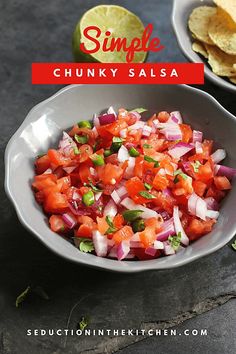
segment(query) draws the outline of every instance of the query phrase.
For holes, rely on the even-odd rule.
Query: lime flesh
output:
[[[109,46],[111,38],[127,38],[127,46],[129,46],[133,38],[137,37],[141,39],[145,28],[140,19],[134,14],[122,7],[113,5],[99,5],[86,12],[78,23],[73,34],[73,39],[72,44],[75,61],[80,62],[90,62],[113,63],[118,63],[127,62],[127,52],[123,51],[123,50],[111,52],[104,52],[101,47],[104,39],[108,37],[108,46]],[[91,54],[87,54],[81,51],[80,46],[82,41],[85,45],[86,49],[94,49],[95,43],[85,37],[83,33],[88,26],[96,26],[101,30],[101,34],[99,38],[96,38],[100,43],[100,49],[95,53]],[[146,52],[135,52],[132,62],[141,63],[145,61],[147,54]],[[96,31],[91,29],[88,34],[94,38],[95,38]],[[106,31],[112,32],[110,36],[105,35]]]

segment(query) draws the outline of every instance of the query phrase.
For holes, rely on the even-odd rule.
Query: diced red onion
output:
[[[163,242],[155,240],[154,243],[153,247],[156,249],[161,250],[159,249],[164,249],[164,245]]]
[[[63,169],[67,174],[71,174],[76,168],[78,166],[70,166],[68,167],[63,167]]]
[[[168,150],[169,156],[170,154],[173,158],[178,159],[186,154],[194,148],[194,146],[192,145],[181,142],[179,144],[178,142],[175,146]]]
[[[232,179],[235,175],[236,177],[236,169],[226,166],[220,165],[216,165],[215,168],[215,174],[220,176],[224,176],[228,178],[228,179]]]
[[[95,115],[94,113],[93,122],[94,127],[96,127],[100,126],[100,122],[98,117],[96,113]]]
[[[129,179],[133,176],[133,172],[135,165],[135,158],[133,157],[129,157],[128,161],[128,165],[125,171],[124,176],[125,179]]]
[[[122,260],[122,259],[126,258],[126,257],[130,251],[130,247],[129,242],[125,241],[123,241],[118,245],[117,250],[117,256],[118,260]]]
[[[95,250],[97,256],[101,257],[105,257],[107,255],[108,249],[108,241],[107,237],[101,234],[98,230],[94,230],[92,234],[92,237]]]
[[[143,127],[142,135],[146,137],[150,136],[152,129],[150,126],[146,125]]]
[[[98,133],[97,128],[95,126],[92,128],[93,134],[94,132],[94,137],[97,138],[99,134]]]
[[[206,215],[206,217],[213,219],[218,219],[219,215],[219,212],[214,210],[207,210]]]
[[[116,190],[117,193],[121,200],[122,198],[123,200],[124,196],[128,195],[127,194],[127,190],[125,186],[122,186]]]
[[[62,218],[63,220],[70,229],[72,229],[77,223],[76,219],[71,215],[68,213],[64,213],[63,215],[62,213]]]
[[[191,165],[192,164],[188,161],[182,161],[182,164],[185,172],[188,174],[191,172],[192,172]]]
[[[225,159],[226,155],[226,153],[224,149],[217,149],[211,156],[211,157],[216,164]]]
[[[127,148],[123,145],[122,145],[119,150],[118,153],[118,154],[117,158],[119,162],[123,162],[129,159],[130,156]]]
[[[94,197],[97,202],[101,197],[102,195],[102,192],[98,192],[97,194],[96,192]]]
[[[53,172],[51,168],[49,168],[45,171],[44,172],[43,174],[51,174]]]
[[[121,200],[116,190],[114,190],[111,194],[111,196],[113,200],[115,203],[115,204],[119,204]]]
[[[164,221],[166,221],[170,219],[170,215],[164,210],[163,211],[159,211],[159,213],[162,217]]]
[[[195,141],[195,146],[196,154],[202,154],[203,152],[202,143],[198,141],[196,143]]]
[[[193,143],[200,142],[201,144],[203,137],[203,133],[200,131],[193,130],[193,135],[192,137]]]
[[[96,170],[92,167],[89,168],[89,169],[92,176],[96,176],[97,174]]]
[[[133,248],[144,248],[144,246],[142,242],[138,241],[130,241],[130,247]]]
[[[155,236],[157,236],[156,239],[158,241],[165,241],[167,240],[169,236],[171,236],[175,234],[175,229],[173,221],[173,219],[170,219],[163,223],[162,227],[163,229],[163,231],[162,231]]]
[[[203,220],[206,220],[207,205],[205,201],[194,193],[189,197],[188,202],[188,209],[191,214],[197,216]]]
[[[130,117],[134,116],[135,117],[137,121],[141,119],[141,114],[137,113],[139,112],[134,111],[130,111],[129,114],[129,116],[132,116]]]
[[[181,140],[182,138],[182,133],[178,125],[175,125],[175,126],[167,128],[162,129],[160,132],[164,135],[167,140],[172,141]]]
[[[117,207],[113,200],[111,199],[105,207],[104,210],[103,214],[104,216],[108,216],[112,217],[116,216],[117,212]]]
[[[177,236],[179,232],[180,234],[181,232],[181,240],[180,240],[183,245],[187,246],[189,244],[189,240],[188,237],[185,232],[181,223],[179,215],[179,210],[178,206],[174,206],[173,216],[174,220],[174,225]]]
[[[181,124],[183,121],[181,114],[179,111],[174,111],[170,113],[170,116],[172,120],[176,123]]]
[[[143,211],[142,215],[141,215],[143,219],[149,219],[147,218],[157,217],[155,218],[162,217],[157,212],[151,209],[145,207],[139,204],[134,203],[131,198],[125,198],[125,199],[121,201],[121,205],[125,207],[126,209],[131,210],[141,210]]]
[[[112,123],[116,121],[116,115],[113,113],[109,114],[107,113],[105,114],[104,114],[98,117],[100,124],[100,125],[104,125]]]
[[[108,114],[114,114],[116,117],[117,115],[113,107],[111,106],[110,106],[107,111]]]
[[[217,210],[215,211],[219,210],[219,205],[217,201],[212,197],[207,197],[209,198],[205,198],[205,201],[207,205],[207,209],[210,210]]]
[[[170,255],[174,255],[175,253],[175,251],[169,243],[170,242],[165,241],[167,242],[164,242],[164,253],[166,256]]]
[[[130,241],[139,242],[140,242],[140,237],[138,232],[135,233],[135,235],[134,233],[130,239]]]
[[[143,121],[139,121],[134,124],[128,127],[130,128],[127,129],[131,130],[134,130],[143,129],[145,124],[145,122]]]
[[[84,208],[83,209],[77,208],[73,206],[77,202],[73,202],[73,204],[69,203],[69,207],[71,211],[73,214],[78,216],[85,215],[90,215],[91,213],[90,211]]]
[[[114,246],[109,252],[107,257],[112,258],[116,258],[117,260],[117,246]],[[128,259],[132,259],[135,258],[135,254],[130,251],[125,258],[123,258],[124,260]]]
[[[153,247],[149,247],[145,249],[145,252],[146,254],[154,257],[156,255],[157,251],[158,250]]]

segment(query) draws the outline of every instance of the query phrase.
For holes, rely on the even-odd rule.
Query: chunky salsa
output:
[[[231,187],[231,179],[236,175],[236,170],[219,164],[226,156],[224,149],[218,149],[213,153],[213,141],[202,138],[204,133],[192,129],[190,125],[183,123],[181,114],[177,111],[169,113],[164,111],[155,114],[145,121],[141,117],[144,109],[135,109],[131,111],[120,109],[117,114],[111,106],[106,113],[99,116],[95,115],[93,121],[81,121],[68,132],[64,132],[57,148],[50,148],[46,154],[37,157],[35,164],[36,173],[32,185],[36,199],[48,217],[51,230],[67,237],[81,252],[90,252],[102,257],[114,258],[119,260],[126,259],[146,260],[174,254],[211,231],[219,216],[219,204]]]

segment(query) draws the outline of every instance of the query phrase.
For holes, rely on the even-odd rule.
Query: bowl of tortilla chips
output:
[[[231,91],[236,92],[236,0],[174,0],[173,5],[172,20],[172,24],[180,47],[186,57],[193,62],[203,62],[205,65],[205,71],[206,77],[216,84]]]

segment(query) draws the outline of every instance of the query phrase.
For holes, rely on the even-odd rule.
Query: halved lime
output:
[[[123,7],[112,5],[101,5],[94,7],[86,12],[78,23],[73,34],[73,53],[76,61],[81,62],[121,63],[126,61],[127,52],[122,50],[120,51],[115,50],[114,52],[104,52],[101,48],[104,38],[109,38],[108,45],[110,42],[111,38],[127,38],[127,45],[129,46],[133,38],[142,38],[143,32],[145,28],[141,20],[134,14]],[[91,54],[86,54],[80,50],[80,43],[84,42],[86,49],[91,49],[95,47],[95,44],[90,40],[85,37],[83,33],[85,28],[89,26],[96,26],[102,31],[100,38],[97,38],[101,44],[98,52]],[[132,62],[140,63],[145,61],[147,54],[146,52],[136,52]],[[94,30],[90,30],[89,35],[95,38],[96,31]],[[106,31],[112,32],[110,36],[105,35]]]

